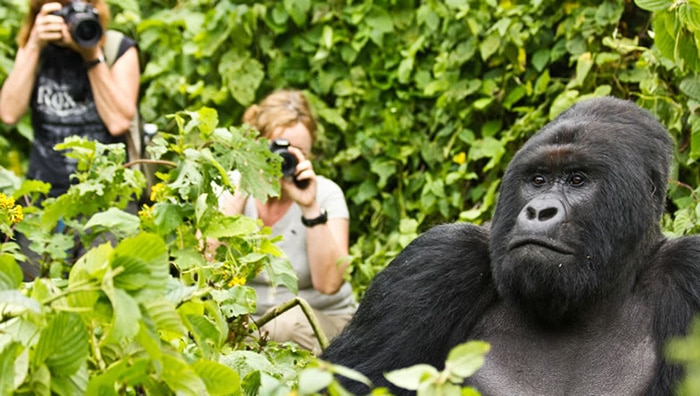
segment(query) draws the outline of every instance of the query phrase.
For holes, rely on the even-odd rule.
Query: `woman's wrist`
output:
[[[105,63],[105,58],[103,54],[100,52],[98,56],[91,60],[87,60],[84,62],[87,70],[89,70],[95,67],[101,63]]]

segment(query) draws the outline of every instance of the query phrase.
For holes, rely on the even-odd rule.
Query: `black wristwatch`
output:
[[[321,209],[321,213],[318,217],[311,219],[307,219],[303,216],[302,215],[301,220],[304,226],[308,227],[312,227],[321,224],[325,224],[328,220],[327,213],[325,209]]]
[[[99,64],[105,62],[105,58],[103,54],[100,54],[97,59],[96,59],[89,61],[85,61],[85,65],[87,70],[89,70],[93,68]]]

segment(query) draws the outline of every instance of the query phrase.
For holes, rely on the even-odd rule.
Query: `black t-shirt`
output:
[[[49,44],[42,51],[39,70],[31,101],[31,120],[34,131],[34,139],[30,155],[30,162],[27,178],[50,182],[52,186],[49,196],[57,196],[66,192],[70,184],[69,175],[76,170],[76,161],[65,157],[63,153],[55,150],[54,146],[62,142],[67,136],[81,136],[107,144],[124,142],[124,136],[113,137],[100,118],[96,108],[86,68],[82,57],[72,50]],[[117,54],[117,59],[132,46],[136,46],[136,41],[124,36]]]

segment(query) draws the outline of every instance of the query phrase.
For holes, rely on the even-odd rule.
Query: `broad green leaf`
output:
[[[372,6],[371,10],[368,13],[365,18],[365,23],[374,29],[382,33],[389,33],[394,30],[394,26],[393,21],[390,14],[385,9],[378,6]]]
[[[302,394],[316,394],[328,387],[333,380],[333,376],[330,372],[316,368],[309,368],[302,371],[299,375],[299,392]]]
[[[255,313],[257,297],[254,289],[250,287],[246,286],[235,285],[234,287],[228,289],[218,290],[212,290],[210,293],[218,305],[224,315],[229,318],[233,318],[242,315]]]
[[[422,382],[436,379],[438,377],[439,373],[437,369],[427,364],[419,364],[407,368],[395,370],[384,374],[385,378],[394,385],[410,390],[418,390]]]
[[[136,234],[139,227],[139,220],[137,216],[116,208],[110,208],[105,211],[98,213],[92,216],[85,226],[86,229],[97,227],[107,230],[116,235],[123,238],[123,237]]]
[[[85,363],[89,353],[88,333],[79,315],[67,312],[60,312],[52,317],[42,332],[35,350],[34,358],[32,362],[35,366],[45,364],[54,375],[69,376],[77,372],[81,365]]]
[[[0,254],[0,291],[17,289],[21,285],[23,278],[22,270],[13,257],[8,254]]]
[[[0,394],[5,395],[10,395],[14,392],[16,384],[15,383],[15,378],[20,374],[25,374],[16,372],[15,363],[23,349],[22,345],[17,342],[11,342],[3,347],[3,348],[0,352]]]
[[[163,370],[161,377],[172,391],[180,395],[186,395],[199,396],[207,394],[207,389],[205,384],[201,377],[197,374],[193,368],[184,361],[169,355],[163,355]]]
[[[119,360],[112,364],[102,373],[90,377],[85,394],[92,395],[117,396],[118,394],[115,389],[115,385],[124,384],[133,386],[142,384],[147,380],[152,368],[152,360],[145,358],[136,358],[138,359]]]
[[[645,10],[655,12],[667,10],[673,6],[674,2],[673,0],[634,0],[635,4],[641,8]]]
[[[234,215],[221,218],[217,221],[210,224],[205,231],[207,236],[213,238],[217,239],[229,237],[241,237],[255,233],[260,227],[255,219],[240,215]]]
[[[237,372],[226,366],[217,362],[206,360],[199,360],[192,364],[192,368],[197,375],[202,379],[207,389],[209,395],[224,395],[239,394],[240,390],[240,378]]]
[[[298,291],[298,278],[287,258],[274,257],[270,259],[269,265],[265,265],[265,270],[273,286],[277,286],[281,285],[292,291],[295,295]]]
[[[112,322],[106,332],[103,343],[108,344],[119,344],[127,341],[138,333],[141,315],[138,304],[134,298],[124,290],[115,287],[113,290],[104,290],[109,298],[111,303],[113,314]]]
[[[173,302],[168,300],[163,297],[161,297],[154,300],[148,301],[144,303],[144,307],[154,323],[157,329],[162,332],[167,332],[172,334],[181,336],[185,334],[185,328]]]
[[[472,341],[466,343],[460,344],[452,348],[445,363],[445,369],[453,375],[457,376],[456,380],[460,381],[474,374],[484,364],[485,356],[490,351],[490,346],[488,343],[479,341]]]
[[[256,89],[259,87],[265,75],[263,66],[258,60],[250,58],[248,54],[239,50],[232,50],[225,53],[222,57],[219,66],[219,72],[224,83],[235,100],[243,106],[247,106],[254,102]]]
[[[683,93],[687,95],[691,98],[696,100],[700,100],[700,76],[693,75],[685,78],[681,81],[679,87]]]
[[[114,286],[126,290],[139,301],[146,301],[157,296],[161,295],[169,277],[169,263],[166,245],[160,237],[153,234],[143,233],[133,237],[123,240],[112,250],[111,265],[115,270],[121,268],[122,272],[114,278]]]
[[[283,4],[285,9],[297,26],[301,27],[306,24],[307,15],[310,9],[311,5],[311,0],[283,0]]]
[[[4,290],[0,292],[0,311],[8,317],[17,316],[27,311],[30,311],[36,313],[41,313],[41,307],[38,301],[27,297],[18,290]]]

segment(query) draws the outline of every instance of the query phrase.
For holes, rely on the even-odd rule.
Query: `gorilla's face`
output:
[[[611,108],[593,109],[582,104],[568,111],[537,134],[517,153],[503,177],[499,200],[492,224],[491,247],[493,274],[499,293],[504,297],[524,306],[544,320],[558,321],[592,305],[616,289],[628,287],[641,257],[658,234],[658,222],[665,193],[670,141],[665,130],[643,111],[612,99]]]

